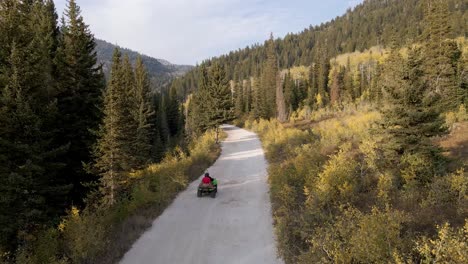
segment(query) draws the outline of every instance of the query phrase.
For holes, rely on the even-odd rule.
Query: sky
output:
[[[95,37],[123,47],[128,48],[153,57],[167,60],[173,63],[194,65],[212,57],[221,55],[257,43],[263,43],[272,32],[275,37],[283,37],[288,33],[296,33],[312,25],[316,25],[330,20],[345,13],[348,8],[353,7],[364,0],[75,0],[81,9],[85,21],[89,26]],[[61,16],[68,0],[55,0],[57,11]]]

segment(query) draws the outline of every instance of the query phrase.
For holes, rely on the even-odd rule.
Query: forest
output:
[[[205,61],[157,92],[151,89],[151,78],[141,58],[131,58],[115,48],[107,79],[101,64],[97,63],[96,41],[74,0],[69,0],[63,16],[60,20],[52,0],[2,0],[0,4],[0,210],[0,263],[115,263],[173,199],[215,161],[220,152],[220,124],[231,122],[260,134],[269,164],[270,195],[279,254],[286,263],[465,263],[468,241],[468,179],[466,155],[454,155],[444,146],[466,144],[468,92],[467,2],[462,0],[367,0],[333,20],[278,39],[271,35],[267,41]],[[459,134],[465,141],[449,142]]]
[[[102,64],[97,63],[96,40],[83,19],[80,8],[74,0],[69,0],[60,22],[52,0],[23,1],[6,0],[0,2],[0,161],[0,263],[112,263],[126,251],[117,249],[128,247],[151,222],[132,223],[132,216],[152,212],[148,219],[156,217],[188,182],[203,172],[216,158],[219,148],[211,134],[201,135],[194,141],[185,136],[183,107],[175,88],[157,92],[151,89],[151,78],[141,57],[132,60],[115,48],[108,78],[104,76]],[[134,230],[133,239],[130,233],[115,232],[128,226]],[[122,243],[109,243],[116,238],[114,233],[121,235]],[[174,181],[166,179],[171,174]]]

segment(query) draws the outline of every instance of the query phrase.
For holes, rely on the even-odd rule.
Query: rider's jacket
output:
[[[210,184],[211,183],[211,179],[209,177],[205,177],[202,179],[202,183],[206,184]]]

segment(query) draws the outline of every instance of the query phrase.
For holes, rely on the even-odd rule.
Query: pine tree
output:
[[[245,110],[244,94],[244,90],[241,83],[239,82],[235,82],[234,94],[235,102],[235,113],[237,117],[241,117],[243,114]]]
[[[420,48],[411,48],[408,55],[408,59],[404,60],[398,51],[393,50],[385,65],[382,78],[382,83],[387,102],[389,106],[383,111],[384,121],[383,127],[391,137],[389,141],[389,147],[404,157],[408,155],[418,155],[429,161],[425,168],[435,170],[437,166],[438,150],[431,142],[431,137],[441,135],[446,131],[443,128],[444,121],[440,118],[440,113],[436,108],[438,97],[430,92],[430,88],[423,78],[422,70],[423,60]],[[426,173],[422,173],[419,177],[419,182],[424,184],[430,175]]]
[[[74,187],[73,197],[74,202],[80,203],[87,189],[81,184],[93,181],[94,177],[86,172],[81,164],[91,162],[90,150],[97,139],[92,131],[97,130],[101,117],[101,97],[104,86],[104,78],[101,68],[97,63],[94,37],[80,14],[80,9],[74,0],[69,0],[61,28],[60,37],[55,60],[58,80],[57,104],[60,115],[60,122],[58,127],[61,131],[56,143],[60,145],[69,144],[69,150],[63,161],[67,165],[61,173],[68,176]]]
[[[180,124],[180,120],[182,115],[180,109],[180,104],[176,88],[173,85],[169,90],[169,92],[167,100],[168,104],[167,105],[167,120],[171,137],[176,137],[180,132],[181,128]]]
[[[163,95],[160,96],[159,107],[157,113],[157,126],[161,140],[161,141],[164,146],[164,150],[168,147],[170,139],[170,130],[167,119],[167,98]]]
[[[193,98],[191,113],[190,115],[194,126],[194,129],[198,134],[204,132],[209,129],[214,129],[216,132],[216,141],[218,141],[219,129],[220,125],[234,118],[234,106],[232,100],[232,95],[224,67],[218,63],[214,63],[208,70],[205,66],[201,67],[200,72],[198,89]]]
[[[277,106],[276,105],[277,83],[278,66],[277,57],[275,49],[275,43],[272,34],[267,44],[267,58],[265,63],[263,67],[263,71],[261,76],[261,80],[259,92],[259,113],[261,117],[266,119],[276,117]]]
[[[295,90],[295,85],[294,81],[291,77],[291,75],[289,71],[285,76],[284,85],[283,83],[284,89],[284,94],[286,107],[289,109],[289,112],[295,111],[297,108],[297,104],[296,106],[297,100]]]
[[[336,105],[340,103],[341,101],[341,96],[344,84],[343,83],[343,74],[340,70],[335,67],[335,68],[332,73],[332,77],[330,89],[330,101],[331,105]]]
[[[260,105],[262,93],[261,92],[260,83],[259,79],[256,79],[252,78],[251,84],[252,82],[251,89],[252,96],[251,113],[253,118],[256,119],[260,118]]]
[[[372,80],[370,88],[370,97],[371,101],[375,102],[375,103],[379,104],[381,103],[383,98],[382,94],[380,81],[381,81],[382,70],[382,66],[381,64],[377,64],[376,66],[375,75],[373,79]]]
[[[107,87],[104,93],[104,116],[99,130],[97,143],[94,149],[94,153],[95,160],[93,166],[95,172],[101,176],[101,194],[103,197],[103,203],[109,205],[113,205],[121,193],[127,172],[131,171],[131,164],[129,164],[128,150],[131,143],[128,137],[128,119],[127,104],[128,91],[125,91],[125,81],[123,64],[122,64],[120,51],[117,48],[114,52],[111,73]]]
[[[431,91],[440,95],[441,99],[439,103],[439,107],[445,110],[450,109],[455,110],[463,101],[463,92],[457,81],[458,64],[461,58],[461,53],[455,41],[449,39],[451,30],[449,22],[449,15],[448,6],[445,1],[435,0],[426,0],[424,3],[426,8],[425,12],[424,23],[425,27],[422,36],[424,43],[424,53],[425,55],[423,73],[425,77],[425,81],[429,84]]]
[[[199,135],[210,128],[209,119],[209,109],[211,102],[210,103],[209,87],[210,83],[208,74],[208,70],[206,66],[202,65],[198,71],[198,90],[194,94],[192,99],[190,102],[189,114],[191,127],[190,129],[194,135]]]
[[[330,64],[328,55],[325,48],[323,44],[319,44],[316,50],[317,53],[316,58],[317,62],[315,68],[315,76],[317,88],[317,94],[321,94],[320,95],[325,105],[327,103],[329,95],[328,86],[328,76],[330,69]]]
[[[151,160],[154,164],[160,161],[164,158],[164,154],[166,149],[164,144],[161,139],[161,126],[159,122],[160,118],[159,112],[164,110],[161,110],[161,99],[159,93],[155,93],[152,97],[152,107],[155,111],[155,114],[150,117],[151,131],[150,137],[151,151]]]
[[[349,57],[348,56],[347,63],[347,64],[345,68],[343,80],[344,85],[343,88],[344,89],[343,96],[343,100],[347,102],[351,102],[355,97],[354,91],[354,87],[353,83],[354,83],[352,71]]]
[[[358,100],[361,97],[362,93],[362,81],[361,76],[362,76],[359,70],[355,72],[353,79],[352,88],[353,86],[353,98],[354,100]]]
[[[244,107],[244,113],[250,113],[250,112],[252,109],[252,88],[251,81],[247,80],[248,81],[244,81],[244,102],[245,100]]]
[[[318,85],[318,68],[317,63],[313,63],[310,67],[309,74],[309,84],[307,93],[307,97],[306,101],[308,106],[313,107],[315,106],[315,98],[319,92]]]
[[[150,119],[154,113],[151,104],[151,98],[150,81],[142,60],[141,57],[138,56],[135,67],[135,82],[133,94],[134,98],[134,104],[132,107],[133,117],[136,122],[136,137],[133,146],[133,152],[135,156],[136,162],[135,168],[143,168],[151,159],[151,144],[150,140],[151,136],[151,128]]]
[[[58,172],[64,165],[57,159],[63,155],[65,147],[57,144],[53,144],[53,140],[57,135],[56,126],[58,114],[55,101],[55,82],[53,74],[53,55],[55,51],[56,35],[55,13],[52,2],[46,1],[1,1],[0,6],[0,32],[2,36],[0,50],[0,159],[2,165],[0,169],[0,192],[3,196],[0,200],[0,247],[14,249],[18,243],[22,243],[42,226],[56,220],[64,211],[70,189],[67,179]]]
[[[216,63],[211,66],[209,73],[208,100],[208,123],[209,127],[215,129],[216,133],[216,142],[218,142],[219,136],[219,127],[224,123],[233,119],[234,117],[232,98],[232,94],[230,88],[229,83],[227,79],[225,70],[223,66],[217,63]]]

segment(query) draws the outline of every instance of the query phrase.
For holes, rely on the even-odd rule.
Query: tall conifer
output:
[[[104,116],[99,130],[97,143],[94,149],[94,153],[95,160],[93,166],[95,172],[101,176],[101,193],[104,198],[103,202],[108,205],[113,205],[122,189],[126,174],[131,168],[129,161],[128,150],[130,142],[128,136],[128,114],[126,106],[127,104],[128,91],[125,91],[124,70],[120,52],[117,48],[114,52],[111,72],[108,84],[104,94]]]
[[[136,168],[141,168],[151,160],[151,156],[150,152],[151,148],[150,140],[151,134],[151,128],[150,119],[154,113],[151,103],[151,98],[150,81],[142,60],[141,57],[138,56],[135,67],[135,82],[133,94],[134,97],[133,116],[136,122],[136,135],[135,142],[133,145],[134,150],[133,152],[136,156]]]
[[[60,122],[58,126],[61,135],[57,139],[57,144],[69,144],[69,150],[63,161],[67,165],[61,174],[68,175],[74,187],[73,199],[77,202],[81,202],[85,189],[82,183],[93,181],[94,177],[85,171],[82,164],[91,162],[90,151],[96,140],[95,135],[90,131],[97,130],[101,117],[101,97],[104,86],[104,77],[100,67],[97,63],[95,39],[84,21],[79,7],[74,0],[69,0],[61,28],[59,43],[55,61],[57,70],[58,86],[57,102],[60,115]]]
[[[442,96],[438,106],[443,110],[450,109],[454,110],[457,106],[463,102],[464,95],[462,89],[457,81],[457,75],[459,62],[461,58],[461,53],[455,41],[450,39],[451,27],[449,23],[449,16],[448,5],[446,1],[436,0],[427,0],[422,4],[425,6],[424,29],[422,36],[424,43],[424,49],[423,72],[425,80],[428,84],[432,92]]]

